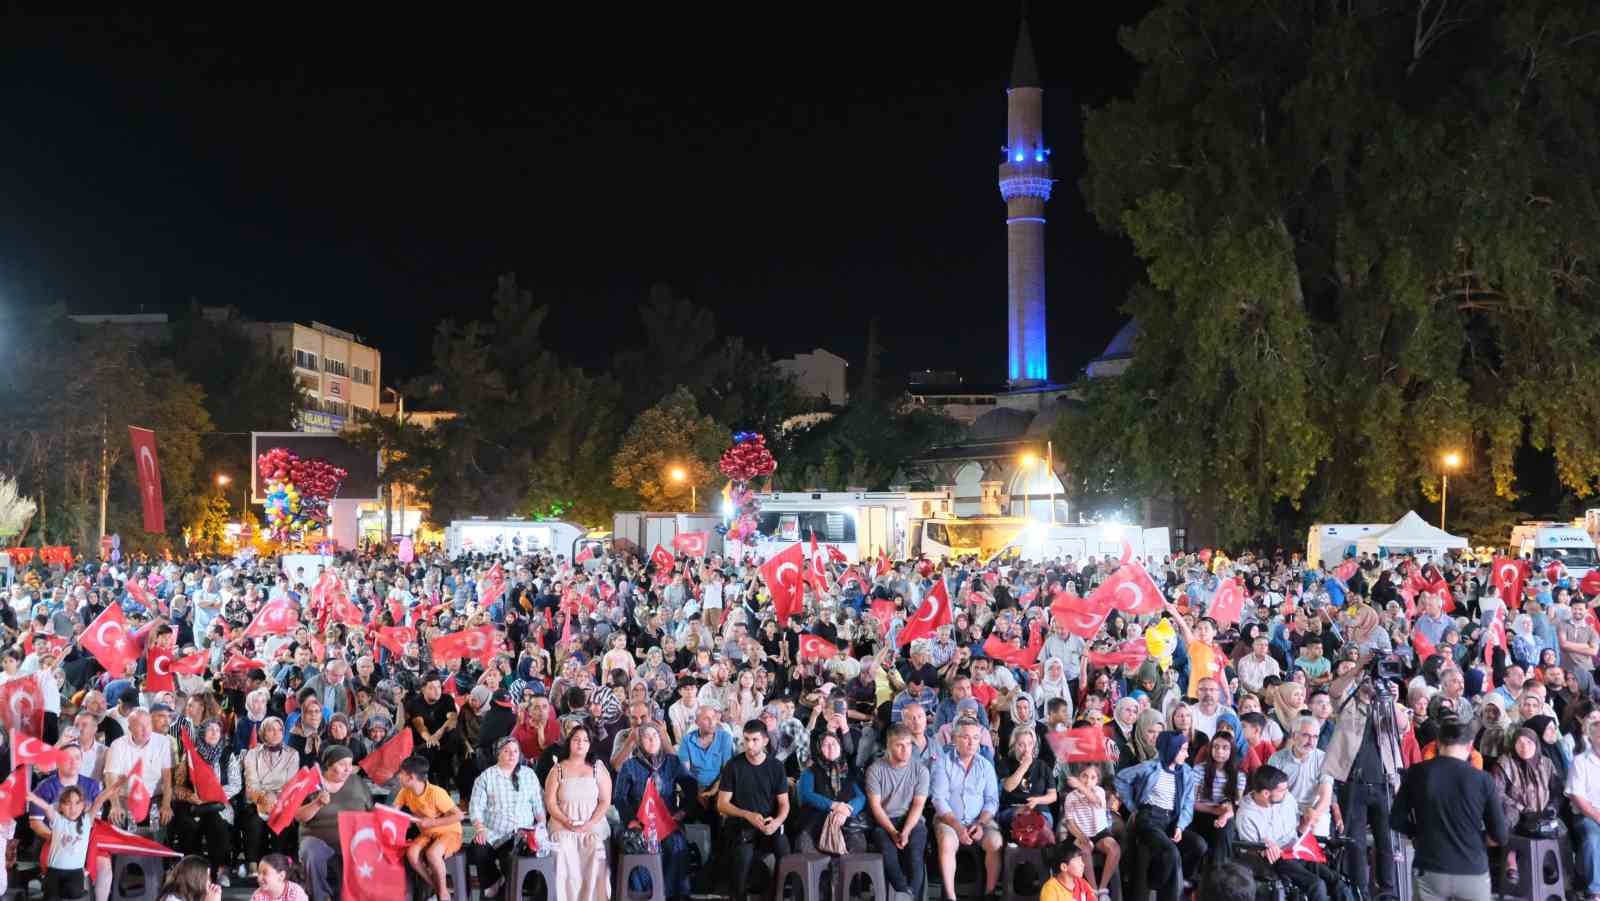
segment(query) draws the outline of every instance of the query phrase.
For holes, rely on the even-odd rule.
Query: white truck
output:
[[[583,525],[560,520],[540,520],[472,518],[452,521],[446,530],[446,552],[452,558],[471,553],[500,553],[519,554],[542,549],[572,559],[589,531]]]
[[[1595,539],[1581,524],[1562,523],[1551,521],[1530,521],[1514,526],[1510,541],[1510,549],[1515,554],[1530,558],[1536,566],[1541,566],[1547,561],[1559,559],[1573,577],[1581,578],[1597,565],[1597,551]]]
[[[618,552],[647,557],[658,544],[670,551],[674,551],[673,540],[680,533],[704,532],[707,539],[707,554],[720,554],[723,550],[723,537],[716,529],[723,522],[718,515],[705,513],[626,511],[614,513],[611,541]]]
[[[730,544],[730,553],[751,553],[766,559],[799,542],[808,545],[814,535],[820,547],[830,546],[838,550],[851,562],[874,559],[882,552],[894,559],[905,559],[917,555],[923,532],[923,522],[934,517],[951,515],[954,503],[954,488],[944,488],[931,491],[786,491],[759,495],[761,508],[757,521],[759,535],[754,541]]]
[[[1306,560],[1309,566],[1323,565],[1331,570],[1342,562],[1346,556],[1355,554],[1359,540],[1364,537],[1390,528],[1394,523],[1319,523],[1311,526],[1308,534]]]

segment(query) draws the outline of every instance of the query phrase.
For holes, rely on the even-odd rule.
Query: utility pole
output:
[[[103,412],[102,419],[101,446],[99,484],[99,539],[104,539],[107,533],[107,511],[109,484],[109,453],[106,422],[106,416]]]

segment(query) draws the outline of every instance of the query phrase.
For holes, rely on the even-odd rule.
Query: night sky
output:
[[[174,311],[192,302],[237,305],[254,318],[320,320],[365,336],[383,351],[388,383],[424,368],[436,320],[485,314],[496,273],[513,271],[555,310],[548,335],[572,360],[596,368],[641,328],[633,308],[659,279],[716,311],[726,333],[744,334],[782,355],[822,345],[859,364],[867,316],[880,315],[889,370],[957,369],[976,382],[1003,378],[1005,309],[1004,208],[995,185],[1017,12],[1005,4],[966,4],[952,12],[907,4],[864,14],[858,5],[791,7],[726,6],[727,16],[593,4],[594,15],[486,17],[462,6],[462,19],[346,18],[332,7],[199,19],[0,17],[0,306],[64,302],[74,312]],[[1058,179],[1048,234],[1052,377],[1067,381],[1115,333],[1131,263],[1126,243],[1106,237],[1082,209],[1080,108],[1128,91],[1134,72],[1115,35],[1150,3],[1038,5],[1031,16]]]

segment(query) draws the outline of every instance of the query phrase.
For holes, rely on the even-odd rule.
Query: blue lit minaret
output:
[[[1008,381],[1013,388],[1037,385],[1048,382],[1045,276],[1044,208],[1052,186],[1049,151],[1045,146],[1042,125],[1042,91],[1025,16],[1020,25],[1009,88],[1007,92],[1007,141],[1004,161],[999,168],[999,188],[1007,207],[1008,285]]]

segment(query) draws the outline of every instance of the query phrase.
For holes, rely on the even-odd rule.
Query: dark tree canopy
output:
[[[1058,432],[1072,469],[1108,491],[1169,496],[1214,513],[1224,540],[1262,533],[1282,502],[1328,520],[1373,521],[1395,516],[1437,481],[1440,453],[1459,449],[1489,474],[1502,500],[1515,494],[1514,456],[1525,445],[1553,453],[1563,486],[1582,497],[1594,490],[1600,467],[1600,301],[1592,284],[1600,234],[1600,7],[1577,0],[1427,0],[1320,3],[1168,0],[1122,36],[1143,71],[1132,96],[1087,112],[1085,196],[1102,225],[1131,239],[1145,273],[1124,307],[1142,327],[1133,362],[1123,378],[1086,385],[1086,406]]]

